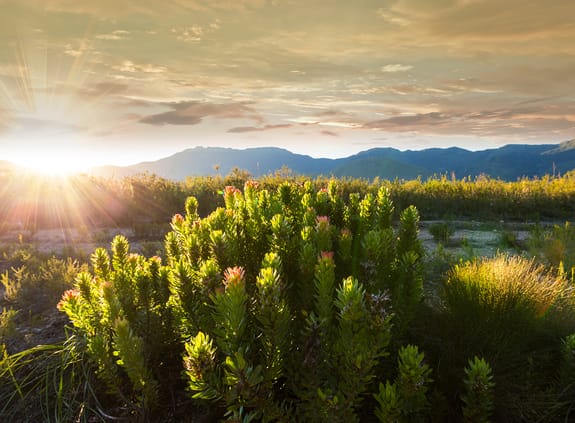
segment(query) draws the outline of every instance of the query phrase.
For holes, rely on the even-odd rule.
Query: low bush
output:
[[[561,267],[571,274],[571,269],[575,268],[575,229],[569,221],[562,225],[555,225],[551,228],[542,228],[539,224],[534,227],[527,242],[529,253],[542,262],[553,267],[557,268]]]
[[[544,410],[542,404],[553,384],[553,378],[559,370],[557,366],[563,338],[575,331],[575,293],[572,286],[563,278],[530,260],[524,258],[501,255],[491,259],[479,259],[455,266],[448,276],[440,295],[442,304],[435,321],[429,321],[427,327],[430,332],[426,336],[429,341],[436,339],[429,347],[442,360],[438,365],[439,382],[444,392],[452,391],[455,396],[460,389],[461,371],[471,356],[481,355],[491,364],[497,383],[495,390],[495,416],[504,421],[523,421],[540,418]]]
[[[373,412],[361,407],[382,375],[382,359],[393,335],[399,344],[416,313],[423,296],[420,258],[423,252],[417,236],[419,215],[413,206],[401,212],[397,232],[391,227],[393,207],[386,189],[374,195],[351,195],[347,203],[342,199],[334,182],[318,192],[309,184],[284,183],[273,193],[249,181],[242,192],[234,187],[227,187],[224,194],[225,207],[202,219],[198,214],[198,202],[191,196],[186,202],[186,216],[176,215],[172,221],[172,231],[166,237],[166,262],[130,253],[130,245],[122,235],[114,239],[110,254],[100,248],[92,255],[92,272],[79,274],[75,290],[67,291],[58,307],[69,316],[100,377],[129,413],[151,420],[168,398],[184,395],[184,385],[196,404],[209,403],[224,416],[235,421],[303,419],[309,421],[354,421]]]
[[[48,310],[53,310],[59,298],[65,290],[71,288],[74,284],[76,275],[87,268],[71,258],[61,259],[54,257],[46,259],[27,260],[18,268],[13,267],[2,274],[1,281],[5,289],[4,300],[26,313],[38,314]]]
[[[433,236],[434,240],[438,243],[442,243],[443,245],[447,245],[451,237],[455,232],[453,226],[448,223],[445,222],[435,223],[429,226],[429,233]]]

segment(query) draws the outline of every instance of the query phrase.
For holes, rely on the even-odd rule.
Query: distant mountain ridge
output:
[[[559,144],[529,145],[508,145],[498,148],[479,151],[471,151],[455,147],[443,149],[435,148],[415,151],[411,150],[403,151],[392,148],[374,148],[345,158],[335,159],[318,158],[292,153],[284,149],[272,147],[244,149],[244,150],[215,147],[195,147],[155,161],[141,163],[126,167],[108,166],[94,168],[90,173],[98,176],[119,177],[148,172],[173,180],[182,180],[189,176],[226,175],[236,168],[245,170],[254,176],[269,174],[286,167],[296,173],[312,176],[323,175],[327,176],[396,179],[414,179],[418,177],[426,178],[435,175],[454,173],[457,177],[485,175],[506,180],[515,180],[522,177],[533,177],[548,174],[562,174],[575,168],[575,139]]]

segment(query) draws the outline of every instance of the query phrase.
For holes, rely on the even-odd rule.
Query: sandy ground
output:
[[[121,234],[125,236],[129,239],[133,236],[133,230],[129,228],[97,229],[91,232],[74,229],[42,229],[32,234],[25,231],[11,231],[0,236],[0,244],[9,243],[19,243],[21,238],[23,242],[30,243],[40,252],[50,254],[63,255],[71,249],[84,254],[90,254],[98,247],[109,247],[111,241],[115,235]],[[138,245],[130,243],[133,247]]]
[[[449,240],[448,245],[444,245],[445,249],[449,252],[455,255],[464,255],[472,251],[475,256],[484,256],[491,257],[506,249],[502,246],[501,237],[503,231],[510,232],[514,234],[516,240],[520,243],[525,243],[530,236],[529,225],[521,225],[515,228],[513,224],[502,224],[493,229],[484,227],[481,223],[477,223],[475,228],[468,222],[453,222],[455,231]],[[426,251],[430,252],[437,248],[438,244],[429,231],[429,228],[433,223],[442,223],[438,221],[426,221],[421,223],[420,232],[420,238]],[[460,227],[465,225],[465,229]]]

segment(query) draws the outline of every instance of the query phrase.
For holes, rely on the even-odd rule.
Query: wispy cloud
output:
[[[397,12],[390,9],[381,8],[377,10],[377,15],[382,18],[386,21],[392,24],[400,26],[404,26],[409,25],[410,21],[404,13]]]
[[[434,126],[439,126],[448,124],[451,120],[448,115],[438,112],[433,112],[429,113],[403,116],[396,116],[384,119],[373,121],[365,124],[365,128],[375,129],[379,129],[393,132],[394,131],[402,132],[403,131],[411,131],[428,128]]]
[[[410,65],[396,64],[387,64],[389,65],[382,66],[381,71],[384,72],[388,73],[405,72],[410,70],[414,67]]]
[[[98,83],[82,86],[77,92],[80,97],[87,99],[94,99],[114,95],[123,94],[127,92],[129,87],[127,84],[120,83],[116,82],[98,82]]]
[[[123,72],[130,73],[149,73],[154,74],[165,73],[168,69],[164,66],[160,66],[152,64],[137,64],[129,60],[124,60],[118,65],[113,66],[113,69]]]
[[[327,136],[338,137],[339,135],[338,133],[331,131],[327,130],[323,130],[322,132],[321,130],[321,134]]]
[[[200,41],[210,34],[220,29],[221,20],[217,19],[216,20],[206,25],[200,25],[198,24],[186,27],[171,28],[171,33],[175,34],[177,40],[187,42],[195,42]]]
[[[186,102],[168,103],[163,104],[171,109],[170,111],[146,116],[140,119],[140,122],[147,124],[160,126],[165,125],[196,125],[202,122],[204,118],[210,117],[220,119],[249,119],[260,122],[261,118],[251,106],[249,103],[242,102],[236,103],[213,103],[193,101],[184,101]]]
[[[250,126],[236,127],[232,128],[227,131],[229,133],[239,133],[256,132],[269,131],[273,130],[290,128],[295,125],[289,124],[276,124],[274,125],[266,125],[258,127]]]
[[[85,128],[79,125],[50,119],[44,119],[33,117],[20,116],[15,121],[15,125],[20,129],[24,128],[27,134],[32,133],[47,135],[48,134],[54,134],[59,135],[76,133],[85,131]]]
[[[104,40],[112,41],[125,40],[129,39],[130,32],[125,30],[116,30],[112,32],[107,34],[100,34],[96,36],[97,39]]]

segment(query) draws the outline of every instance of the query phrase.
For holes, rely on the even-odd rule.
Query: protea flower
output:
[[[58,310],[62,311],[65,305],[68,304],[73,304],[77,302],[80,296],[80,292],[74,289],[69,289],[64,292],[61,299],[58,303],[57,306]]]
[[[224,272],[224,284],[226,288],[234,287],[240,284],[243,284],[245,275],[245,270],[239,266],[227,268]]]

